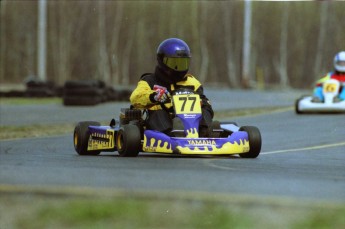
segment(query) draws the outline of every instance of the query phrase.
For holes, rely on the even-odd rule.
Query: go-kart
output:
[[[303,96],[299,98],[295,101],[295,111],[297,114],[308,113],[324,113],[331,112],[329,113],[338,112],[345,112],[345,101],[338,98],[339,94],[343,87],[340,82],[334,79],[330,79],[323,83],[322,92],[325,100],[321,101],[315,100],[314,96]]]
[[[109,126],[101,126],[99,122],[88,121],[84,122],[79,122],[76,126],[74,132],[74,145],[76,152],[80,155],[97,155],[104,151],[118,151],[119,155],[125,157],[136,157],[141,152],[161,153],[175,155],[228,155],[239,154],[240,157],[247,158],[255,158],[259,155],[261,148],[261,135],[259,129],[253,126],[244,126],[240,127],[234,122],[221,122],[213,121],[210,137],[199,137],[199,124],[202,118],[201,101],[199,95],[181,92],[172,96],[171,101],[174,112],[171,115],[182,121],[182,129],[173,129],[169,135],[158,131],[147,129],[145,118],[145,111],[131,107],[121,109],[119,120],[112,119]]]

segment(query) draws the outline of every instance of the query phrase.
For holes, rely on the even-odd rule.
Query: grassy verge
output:
[[[74,124],[51,124],[49,125],[36,125],[14,126],[0,126],[0,140],[9,139],[25,138],[36,137],[51,136],[70,133],[73,133],[74,128]]]
[[[146,195],[131,193],[116,195],[102,195],[101,191],[98,195],[83,195],[49,194],[41,192],[38,193],[26,193],[18,194],[0,193],[0,228],[24,228],[28,229],[45,228],[139,228],[145,229],[164,228],[168,229],[179,228],[215,228],[219,229],[226,228],[317,228],[345,228],[345,207],[340,205],[305,203],[298,201],[284,201],[254,198],[246,199],[201,198],[196,195],[191,196],[150,194]]]
[[[281,112],[294,109],[291,107],[263,107],[259,108],[252,108],[238,109],[225,111],[215,112],[214,120],[228,120],[232,118],[248,116],[253,116],[263,114],[278,112]]]
[[[0,98],[0,105],[33,105],[42,104],[40,105],[49,104],[61,104],[63,99],[55,97],[51,98],[19,98],[13,97],[15,98]]]

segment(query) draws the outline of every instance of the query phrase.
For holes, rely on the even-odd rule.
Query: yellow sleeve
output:
[[[137,85],[137,86],[132,93],[130,97],[130,101],[132,105],[136,108],[141,109],[145,109],[149,108],[154,105],[150,100],[149,95],[155,91],[151,89],[149,85],[146,81],[140,80]]]
[[[330,79],[331,74],[329,72],[327,75],[320,79],[316,82],[317,86],[319,84],[321,84]]]

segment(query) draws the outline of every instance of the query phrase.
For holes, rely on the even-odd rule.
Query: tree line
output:
[[[156,50],[161,41],[170,37],[177,37],[186,41],[191,48],[192,56],[190,72],[196,76],[205,84],[225,85],[234,88],[242,86],[242,64],[245,2],[241,1],[62,1],[47,1],[47,62],[46,79],[62,85],[68,79],[100,79],[110,85],[135,85],[141,74],[154,71],[156,63]],[[254,85],[302,88],[311,86],[314,81],[333,68],[333,57],[339,50],[345,50],[345,3],[341,1],[294,1],[270,2],[252,1],[251,5],[250,78]],[[38,31],[38,1],[5,1],[0,1],[1,7],[1,39],[0,83],[21,83],[29,76],[37,76]]]

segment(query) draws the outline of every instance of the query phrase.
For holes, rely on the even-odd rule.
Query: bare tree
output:
[[[58,10],[58,18],[60,19],[60,23],[57,34],[56,41],[58,48],[57,52],[58,56],[57,60],[54,64],[58,66],[57,70],[58,72],[58,76],[59,82],[63,83],[67,80],[72,78],[71,75],[71,69],[72,65],[71,61],[72,33],[73,29],[72,23],[69,22],[70,17],[69,13],[70,13],[67,6],[67,2],[62,1],[58,3],[57,2],[53,2]]]
[[[155,49],[162,39],[177,36],[187,41],[192,51],[192,59],[191,72],[200,78],[203,83],[221,84],[226,82],[233,87],[239,87],[243,63],[244,17],[244,1],[228,1],[220,2],[198,1],[73,1],[60,0],[62,1],[47,1],[48,10],[47,77],[60,84],[70,79],[98,78],[115,85],[136,83],[141,73],[153,71]],[[307,1],[279,2],[252,1],[252,31],[250,59],[250,75],[255,71],[268,85],[277,84],[284,87],[306,87],[319,76],[319,72],[331,64],[330,56],[344,48],[345,22],[343,18],[345,7],[342,1],[322,2]],[[1,1],[0,18],[1,45],[0,56],[0,83],[20,83],[29,74],[37,72],[37,1]]]
[[[243,46],[242,67],[242,86],[246,88],[251,87],[252,79],[250,76],[250,63],[251,43],[251,33],[252,15],[251,4],[252,4],[250,0],[245,0],[244,25]]]
[[[98,43],[99,49],[99,53],[98,66],[97,64],[99,78],[103,80],[104,82],[109,83],[110,83],[110,77],[111,73],[110,70],[110,66],[107,49],[107,44],[106,39],[107,35],[106,24],[106,20],[105,1],[101,0],[102,1],[98,1],[98,19],[99,39]]]
[[[198,15],[199,17],[199,3],[196,1],[191,1],[191,6],[190,4],[191,9],[190,14],[190,29],[189,34],[190,32],[191,50],[192,57],[191,64],[191,70],[195,72],[193,72],[194,75],[197,71],[199,65],[200,67],[200,58],[199,49],[200,45],[199,32],[199,25],[198,27],[199,20]]]
[[[121,84],[124,85],[129,85],[130,83],[130,74],[129,74],[131,66],[130,59],[131,61],[131,53],[133,49],[133,45],[135,37],[135,26],[128,31],[128,38],[125,45],[122,57],[122,76],[124,76],[120,78],[122,78]]]
[[[110,36],[111,38],[110,47],[111,65],[112,73],[111,71],[112,77],[111,83],[114,85],[118,85],[120,82],[120,77],[121,79],[120,72],[120,66],[119,61],[120,63],[119,56],[119,42],[121,33],[120,31],[121,27],[121,23],[123,15],[123,4],[125,4],[121,1],[117,1],[115,7],[115,14],[114,12],[115,17],[113,23],[112,21],[111,27],[113,28]]]
[[[287,58],[288,48],[287,44],[288,30],[289,7],[289,2],[284,2],[284,6],[283,4],[282,9],[281,27],[280,40],[279,57],[279,61],[275,61],[274,64],[279,76],[280,81],[280,85],[284,88],[290,87],[289,86],[289,80],[287,72]]]
[[[200,44],[201,64],[199,74],[199,78],[201,82],[206,82],[209,68],[209,55],[207,41],[207,8],[205,4],[207,3],[203,2],[200,2],[201,8],[201,19],[200,17],[201,22],[199,25],[199,34]]]
[[[7,38],[5,34],[6,28],[6,24],[7,24],[5,19],[6,17],[7,9],[6,11],[7,2],[4,1],[0,3],[1,4],[0,11],[0,47],[1,45],[0,54],[0,83],[1,81],[4,82],[5,80],[5,64],[6,52],[6,48],[4,47],[7,47],[6,40]]]
[[[321,65],[322,61],[322,58],[324,54],[324,49],[326,33],[327,23],[328,16],[329,2],[322,2],[321,4],[320,17],[320,21],[318,38],[315,62],[314,69],[314,79],[317,80],[320,75],[320,70],[322,69]]]
[[[223,14],[224,34],[224,39],[225,49],[227,60],[226,58],[227,70],[227,77],[229,82],[232,87],[238,87],[238,80],[236,76],[237,68],[234,60],[235,56],[233,52],[233,47],[231,39],[233,30],[231,18],[232,11],[232,7],[231,2],[225,1],[222,5]]]

